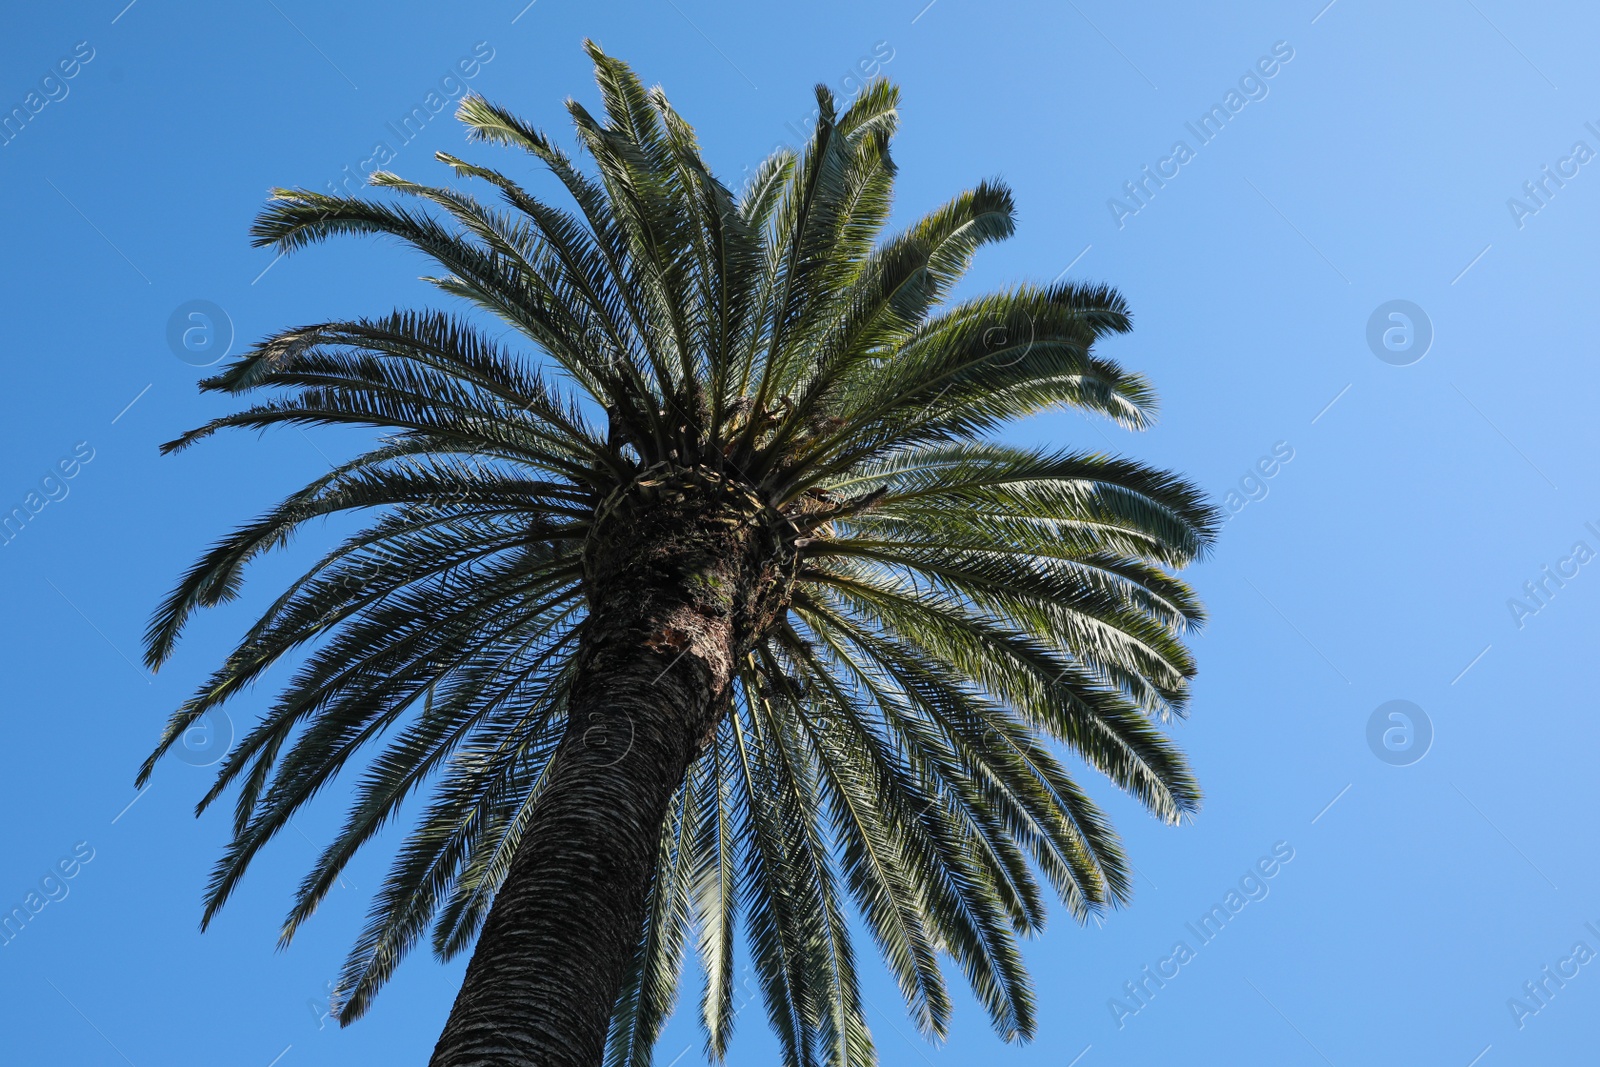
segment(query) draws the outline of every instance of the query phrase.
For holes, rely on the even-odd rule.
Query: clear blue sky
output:
[[[1141,874],[1134,905],[1084,929],[1061,913],[1029,950],[1043,1021],[1030,1047],[1003,1048],[966,1000],[946,1048],[921,1043],[876,969],[866,989],[884,1063],[1091,1066],[1177,1062],[1495,1067],[1592,1059],[1600,995],[1600,867],[1589,817],[1596,800],[1595,621],[1600,589],[1600,480],[1593,435],[1600,202],[1600,14],[1587,5],[1464,0],[1132,5],[1104,0],[988,6],[965,0],[740,5],[678,0],[601,5],[548,0],[483,3],[77,0],[11,12],[0,46],[0,114],[20,106],[0,144],[0,275],[7,345],[0,507],[29,513],[0,549],[6,691],[0,763],[0,908],[47,901],[0,949],[3,1060],[145,1067],[424,1063],[462,972],[417,954],[353,1029],[319,1026],[318,1009],[387,857],[371,853],[288,953],[273,948],[290,890],[337,819],[336,803],[310,813],[269,852],[209,934],[198,934],[199,894],[225,834],[226,815],[189,816],[209,772],[170,760],[136,802],[131,779],[161,725],[288,565],[258,567],[246,604],[205,616],[158,678],[137,667],[140,632],[156,600],[201,547],[357,445],[339,434],[235,435],[165,460],[155,446],[223,408],[194,392],[204,355],[168,343],[195,300],[223,309],[241,345],[281,326],[437,299],[417,282],[418,261],[376,242],[344,241],[281,260],[247,246],[246,229],[269,186],[335,182],[387,144],[402,175],[444,181],[434,149],[473,154],[446,111],[404,145],[391,127],[468,60],[466,85],[561,133],[563,97],[595,98],[579,40],[589,34],[666,88],[729,181],[808,121],[815,81],[847,96],[859,61],[876,62],[905,89],[897,212],[903,220],[988,175],[1008,180],[1020,207],[1019,236],[981,257],[971,287],[1068,274],[1121,287],[1138,325],[1106,351],[1153,378],[1165,402],[1159,426],[1139,437],[1063,414],[1017,429],[1020,438],[1119,451],[1181,469],[1237,508],[1214,558],[1192,573],[1211,610],[1191,720],[1178,729],[1208,792],[1193,826],[1162,828],[1101,786]],[[1189,929],[1277,847],[1292,860],[1272,863],[1208,943]],[[703,1063],[694,1021],[680,1013],[659,1046],[659,1065]],[[740,1019],[734,1065],[773,1063],[763,1018],[754,1004]],[[258,691],[233,706],[239,728],[267,697]]]

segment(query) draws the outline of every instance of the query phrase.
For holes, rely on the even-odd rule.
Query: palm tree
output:
[[[736,197],[707,170],[690,127],[624,64],[589,43],[606,117],[568,101],[589,172],[532,127],[476,96],[458,109],[472,139],[526,149],[576,203],[562,211],[500,172],[439,153],[459,177],[485,181],[503,204],[377,172],[386,201],[277,189],[251,233],[281,253],[346,233],[395,236],[439,264],[433,283],[474,310],[473,317],[412,310],[279,332],[201,384],[209,392],[276,394],[166,444],[178,451],[224,427],[353,425],[386,430],[377,443],[215,544],[183,577],[150,623],[147,662],[165,662],[191,613],[237,596],[246,564],[316,517],[366,510],[370,525],[339,543],[278,597],[170,723],[139,779],[190,725],[292,654],[299,666],[257,724],[225,758],[200,810],[235,788],[234,834],[205,895],[209,923],[263,846],[355,757],[365,766],[344,826],[304,880],[280,934],[286,944],[357,853],[419,789],[428,794],[340,977],[339,1020],[355,1020],[428,926],[440,959],[476,946],[433,1064],[648,1065],[692,941],[707,979],[700,1005],[710,1056],[722,1058],[732,1034],[739,927],[787,1065],[872,1063],[847,919],[854,905],[926,1035],[944,1035],[952,1009],[940,963],[956,963],[1004,1039],[1028,1038],[1037,1019],[1017,940],[1044,926],[1047,884],[1079,921],[1129,899],[1128,865],[1108,820],[1055,755],[1060,745],[1172,823],[1196,811],[1200,791],[1160,724],[1183,711],[1194,666],[1181,638],[1203,611],[1174,572],[1208,548],[1218,519],[1199,492],[1175,476],[1102,454],[1010,447],[991,438],[1008,421],[1063,404],[1143,428],[1154,410],[1148,384],[1091,351],[1098,337],[1130,329],[1123,298],[1104,286],[1026,285],[953,303],[948,298],[978,248],[1013,232],[1011,193],[986,181],[886,240],[898,91],[880,79],[841,111],[820,86],[815,131],[803,152],[773,154]],[[537,360],[492,336],[484,311]]]

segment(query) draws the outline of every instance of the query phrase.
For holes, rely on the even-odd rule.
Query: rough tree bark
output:
[[[584,558],[589,615],[581,641],[566,730],[547,772],[548,779],[479,938],[465,978],[431,1062],[432,1067],[594,1067],[601,1062],[612,1008],[637,948],[662,825],[670,800],[729,705],[734,666],[786,596],[793,579],[794,527],[741,487],[710,471],[655,467],[601,505]]]

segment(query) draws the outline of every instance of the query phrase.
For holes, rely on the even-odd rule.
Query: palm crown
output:
[[[819,120],[804,151],[773,154],[735,196],[704,165],[691,128],[625,65],[591,46],[605,118],[568,101],[589,171],[520,119],[476,96],[459,107],[470,137],[531,152],[569,193],[577,211],[554,208],[499,172],[439,153],[458,176],[484,181],[501,203],[374,173],[389,201],[278,189],[252,230],[256,243],[287,251],[339,234],[389,234],[439,263],[438,288],[509,325],[537,360],[492,338],[474,318],[416,311],[294,328],[270,337],[202,385],[226,393],[279,392],[165,445],[176,451],[223,427],[346,424],[383,428],[387,436],[216,544],[184,577],[149,627],[148,662],[162,663],[192,611],[236,596],[245,564],[316,517],[370,508],[376,515],[289,586],[171,721],[143,776],[189,725],[297,649],[302,663],[259,722],[227,756],[201,810],[235,786],[234,836],[206,894],[208,922],[264,844],[354,757],[367,761],[345,825],[306,878],[281,933],[286,942],[410,793],[432,789],[342,973],[338,1003],[345,1022],[357,1016],[430,923],[434,952],[445,958],[473,945],[548,784],[552,754],[564,740],[626,753],[633,726],[579,722],[573,702],[597,614],[633,582],[675,585],[707,619],[732,618],[728,677],[661,818],[642,930],[608,1025],[611,1062],[646,1065],[692,943],[708,979],[700,1005],[711,1055],[722,1056],[734,1026],[735,942],[740,927],[787,1064],[871,1061],[847,920],[853,902],[925,1034],[944,1034],[951,1011],[940,958],[956,963],[1004,1038],[1031,1035],[1036,1018],[1016,939],[1044,925],[1043,878],[1079,920],[1129,897],[1128,867],[1108,820],[1057,758],[1058,743],[1170,822],[1196,810],[1200,792],[1159,723],[1182,711],[1194,667],[1181,639],[1203,613],[1174,572],[1208,547],[1217,519],[1192,486],[1161,471],[1099,454],[1006,447],[989,436],[1008,421],[1064,404],[1142,428],[1154,409],[1146,382],[1091,352],[1098,337],[1130,328],[1123,299],[1107,287],[1026,285],[953,303],[947,298],[979,247],[1013,232],[1012,196],[986,181],[886,239],[898,91],[880,79],[842,110],[818,87]],[[642,541],[709,516],[707,529],[738,532],[758,563],[734,583],[693,554],[645,553]],[[647,635],[637,653],[665,671],[699,639],[670,627]]]

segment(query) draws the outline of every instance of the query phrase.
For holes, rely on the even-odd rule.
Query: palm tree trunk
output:
[[[430,1067],[508,1066],[595,1067],[601,1062],[612,1010],[638,945],[663,822],[670,800],[728,704],[734,663],[749,621],[737,604],[750,602],[753,585],[748,538],[727,528],[696,531],[674,521],[646,550],[594,579],[589,620],[578,660],[566,732],[549,767],[547,783],[489,914]]]

